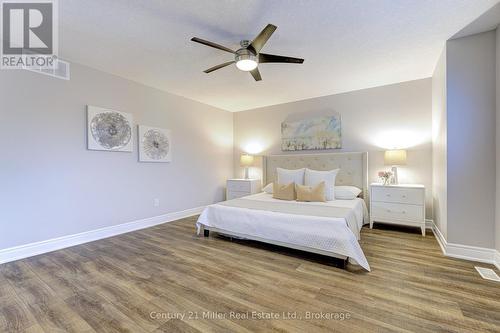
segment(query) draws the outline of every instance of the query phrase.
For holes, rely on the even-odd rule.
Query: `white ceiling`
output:
[[[500,0],[252,0],[60,0],[60,54],[62,58],[92,67],[179,95],[231,111],[236,111],[422,78],[430,77],[445,41]],[[268,22],[279,26],[262,52],[306,58],[304,64],[263,64],[259,66],[263,81],[255,82],[249,74],[238,70],[233,65],[206,75],[202,70],[233,59],[231,54],[191,42],[190,37],[197,36],[237,50],[240,39],[252,39]]]

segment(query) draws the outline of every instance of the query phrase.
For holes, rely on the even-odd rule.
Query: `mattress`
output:
[[[263,193],[253,195],[208,206],[202,213],[197,222],[197,229],[199,234],[202,226],[210,227],[267,240],[320,250],[349,257],[351,263],[358,264],[369,271],[369,265],[358,241],[360,235],[359,231],[367,219],[367,211],[365,203],[362,199],[346,200],[336,200],[323,203],[287,201],[274,199],[271,194]]]

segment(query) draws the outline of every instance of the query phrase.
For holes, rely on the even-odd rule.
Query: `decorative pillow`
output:
[[[335,200],[335,183],[336,177],[340,169],[338,169],[327,171],[318,171],[309,169],[305,169],[305,180],[304,185],[309,186],[313,186],[317,185],[322,182],[325,182],[325,196],[327,201]]]
[[[315,186],[298,185],[297,183],[295,186],[296,187],[297,201],[320,202],[326,202],[325,193],[325,182],[322,182]]]
[[[273,198],[282,200],[286,200],[290,201],[295,200],[295,185],[292,181],[292,183],[286,184],[273,183]]]
[[[273,183],[270,183],[266,185],[263,189],[263,191],[269,194],[273,194]]]
[[[304,168],[300,169],[293,170],[280,168],[277,168],[277,182],[280,184],[288,184],[293,182],[293,183],[297,184],[304,185],[304,176],[305,170]]]
[[[357,198],[362,191],[362,190],[354,186],[335,186],[335,198],[337,199],[350,200]]]

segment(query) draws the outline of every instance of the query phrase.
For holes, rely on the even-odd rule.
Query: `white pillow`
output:
[[[304,176],[305,170],[304,168],[300,169],[293,170],[280,168],[277,168],[277,180],[278,184],[284,184],[282,185],[288,184],[293,182],[293,183],[301,185],[304,185]]]
[[[354,186],[335,186],[335,198],[338,199],[348,200],[352,200],[358,197],[358,196],[362,191],[362,190]]]
[[[336,177],[340,169],[338,169],[327,171],[318,171],[309,169],[305,169],[305,186],[315,186],[322,182],[325,182],[325,196],[327,201],[331,201],[335,199],[335,183]]]
[[[270,183],[264,187],[263,190],[265,192],[269,194],[273,194],[273,183]]]

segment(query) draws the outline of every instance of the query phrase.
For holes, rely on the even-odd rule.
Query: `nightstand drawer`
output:
[[[402,204],[398,204],[383,202],[372,202],[371,207],[371,214],[373,219],[382,218],[390,220],[415,220],[422,221],[424,218],[424,211],[423,206]]]
[[[227,187],[228,191],[237,191],[246,192],[250,193],[251,189],[251,183],[248,181],[228,181],[227,183]]]
[[[404,188],[388,187],[372,187],[371,197],[372,201],[394,203],[398,203],[418,205],[424,205],[424,191],[421,189]]]

